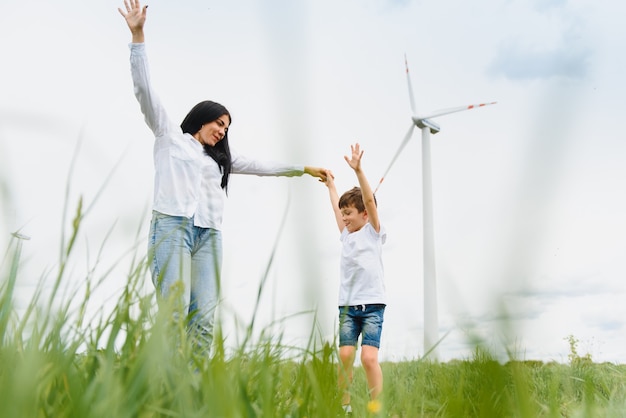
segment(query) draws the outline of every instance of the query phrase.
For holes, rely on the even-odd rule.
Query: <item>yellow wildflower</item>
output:
[[[373,414],[380,412],[382,406],[380,401],[376,399],[369,401],[367,405],[367,410],[371,413],[375,413]]]

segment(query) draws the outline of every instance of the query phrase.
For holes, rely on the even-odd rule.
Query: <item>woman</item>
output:
[[[211,101],[204,101],[194,106],[179,127],[172,123],[150,83],[143,28],[146,20],[147,6],[141,6],[139,0],[124,0],[125,10],[118,8],[132,34],[130,62],[135,94],[147,124],[155,136],[153,153],[155,169],[153,212],[150,229],[149,246],[152,280],[156,288],[159,301],[172,298],[189,312],[189,331],[201,346],[208,351],[212,340],[214,315],[217,303],[222,257],[221,226],[223,209],[230,173],[253,174],[263,176],[300,176],[305,173],[324,181],[330,173],[324,168],[260,162],[230,152],[228,140],[228,129],[232,121],[226,107]]]

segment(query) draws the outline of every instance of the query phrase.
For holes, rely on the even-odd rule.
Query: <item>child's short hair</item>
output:
[[[358,187],[354,187],[346,192],[340,197],[338,204],[339,208],[345,208],[350,206],[354,206],[357,210],[360,213],[365,211],[365,207],[363,201],[361,189]],[[374,195],[374,201],[376,205],[377,203],[376,198]]]

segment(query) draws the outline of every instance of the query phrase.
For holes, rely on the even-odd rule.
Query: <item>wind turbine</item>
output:
[[[412,115],[412,123],[400,146],[383,175],[375,191],[379,188],[395,162],[412,136],[415,126],[422,130],[422,165],[423,241],[424,297],[424,353],[436,359],[437,355],[437,345],[439,341],[438,332],[438,316],[435,261],[433,215],[430,143],[430,135],[440,132],[440,126],[434,123],[431,119],[453,113],[494,104],[494,102],[468,105],[438,110],[425,115],[417,115],[407,60],[405,54],[405,63],[410,103]]]

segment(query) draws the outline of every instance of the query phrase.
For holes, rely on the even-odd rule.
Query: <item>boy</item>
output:
[[[382,246],[386,239],[386,231],[381,227],[375,197],[361,166],[362,152],[358,143],[351,147],[352,157],[343,157],[356,174],[360,188],[356,187],[346,192],[339,199],[332,176],[327,176],[325,183],[329,191],[330,199],[338,227],[341,233],[342,251],[340,264],[339,313],[339,351],[340,361],[338,373],[338,386],[343,395],[342,400],[343,407],[347,414],[351,412],[349,387],[353,377],[353,363],[355,358],[358,336],[362,337],[361,362],[365,370],[371,400],[376,400],[383,389],[383,377],[378,357],[384,312],[386,306],[382,259]]]

